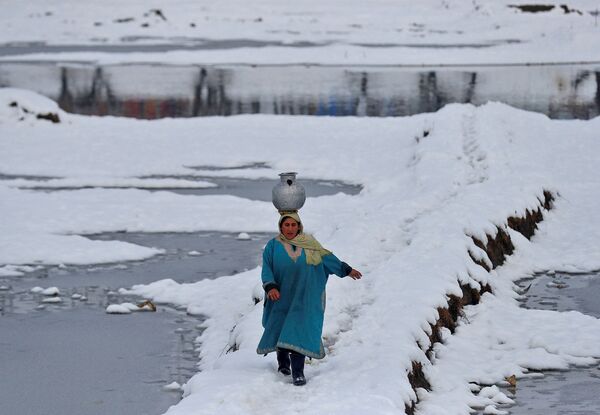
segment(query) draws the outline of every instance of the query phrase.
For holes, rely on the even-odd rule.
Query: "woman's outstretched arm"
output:
[[[345,262],[341,261],[333,254],[329,254],[322,257],[324,267],[327,274],[334,274],[340,277],[350,276],[351,278],[356,280],[361,278],[362,276],[361,272],[353,268]]]

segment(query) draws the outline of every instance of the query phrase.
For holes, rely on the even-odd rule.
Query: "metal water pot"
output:
[[[297,182],[296,178],[297,172],[288,172],[279,174],[281,181],[272,189],[272,200],[274,205],[278,211],[297,211],[304,205],[306,198],[305,188]]]

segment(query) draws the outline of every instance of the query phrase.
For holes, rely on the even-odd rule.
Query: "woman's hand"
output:
[[[267,294],[268,299],[272,301],[276,301],[279,300],[280,296],[280,293],[278,289],[274,288],[272,288]]]
[[[361,279],[362,275],[361,272],[355,269],[352,269],[348,275],[353,279],[356,280]]]

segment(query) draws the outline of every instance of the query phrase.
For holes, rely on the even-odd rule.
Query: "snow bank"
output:
[[[523,310],[518,307],[513,281],[543,269],[600,269],[600,254],[593,249],[600,240],[600,185],[595,169],[600,121],[553,121],[544,116],[492,103],[479,107],[453,104],[436,113],[403,118],[378,119],[248,116],[178,120],[143,121],[66,115],[59,125],[40,120],[20,121],[11,116],[0,119],[0,164],[3,175],[78,178],[85,176],[114,178],[189,174],[192,166],[244,166],[264,162],[262,169],[242,168],[232,171],[239,177],[275,176],[280,171],[299,171],[301,178],[328,178],[364,185],[359,196],[336,195],[309,199],[301,213],[306,226],[324,245],[365,274],[364,280],[334,279],[329,282],[324,339],[328,353],[326,359],[307,365],[308,385],[297,389],[276,374],[274,358],[255,355],[263,306],[254,299],[261,269],[188,285],[165,280],[121,291],[186,307],[189,313],[206,315],[205,330],[199,338],[201,371],[183,386],[185,398],[168,414],[311,413],[317,414],[402,413],[419,398],[418,413],[469,413],[469,405],[496,410],[506,399],[488,390],[479,393],[468,383],[495,384],[512,375],[524,376],[530,368],[564,368],[571,364],[589,364],[600,357],[599,320],[581,314]],[[190,196],[130,189],[93,189],[46,193],[11,188],[0,181],[0,240],[0,264],[62,263],[142,258],[157,252],[107,241],[91,241],[76,234],[117,230],[156,231],[224,230],[237,233],[275,230],[277,214],[269,203],[224,196]],[[462,297],[465,286],[479,292],[487,285],[493,293],[483,293],[477,306],[466,306],[454,334],[440,326],[440,343],[432,344],[431,334],[451,296]],[[508,226],[508,218],[527,217],[545,200],[544,190],[555,194],[554,208],[546,213],[531,241]],[[484,251],[488,238],[498,235],[500,230],[509,236],[515,251],[498,268]],[[432,390],[412,389],[408,375],[417,361]],[[229,175],[231,170],[213,170],[213,175]],[[0,108],[7,102],[0,89]]]
[[[60,121],[60,115],[64,115],[64,111],[59,108],[57,103],[47,98],[33,92],[14,88],[2,88],[2,105],[0,105],[0,119],[10,119],[22,121],[27,121],[31,124],[35,120],[45,119],[55,123]]]
[[[119,304],[111,304],[107,306],[105,310],[107,314],[131,314],[132,312],[149,311],[156,311],[156,307],[153,304],[146,301],[146,302],[137,305],[132,303],[127,302]]]

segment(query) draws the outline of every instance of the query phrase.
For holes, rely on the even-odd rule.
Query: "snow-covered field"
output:
[[[215,2],[188,0],[155,1],[133,0],[43,0],[4,0],[0,17],[0,54],[17,55],[32,53],[27,59],[90,60],[111,63],[124,61],[184,63],[304,64],[367,65],[382,64],[403,65],[543,63],[600,61],[600,51],[594,47],[600,37],[597,0],[571,0],[567,2],[530,2],[552,6],[534,12],[514,6],[528,3],[509,0],[430,0],[415,2],[380,0],[368,2],[359,0],[335,1],[304,0],[284,3],[274,0],[243,1],[235,0]],[[127,46],[114,53],[104,47],[115,45]]]
[[[328,356],[307,366],[308,385],[297,389],[276,374],[274,358],[256,355],[262,305],[252,299],[260,295],[260,269],[184,285],[168,279],[121,290],[186,308],[190,314],[206,316],[206,329],[199,338],[200,370],[183,388],[184,398],[168,414],[402,414],[414,401],[419,415],[466,414],[475,407],[488,414],[501,413],[511,400],[496,387],[508,376],[532,376],[531,369],[564,369],[572,365],[592,365],[600,358],[600,321],[580,313],[520,309],[514,281],[542,270],[581,271],[600,270],[600,180],[596,170],[600,147],[600,117],[587,121],[557,121],[492,102],[481,106],[449,105],[438,112],[400,118],[318,118],[262,115],[145,121],[108,117],[86,117],[64,113],[51,101],[25,90],[0,89],[0,277],[11,278],[37,270],[40,265],[82,264],[142,260],[163,252],[131,243],[87,239],[84,234],[120,231],[143,232],[274,232],[278,214],[270,203],[223,195],[185,195],[156,189],[204,188],[212,184],[192,177],[276,178],[280,171],[299,171],[299,178],[339,180],[364,186],[360,194],[311,197],[301,212],[307,230],[366,276],[359,282],[336,278],[329,281],[324,338]],[[5,0],[0,15],[0,59],[4,61],[76,61],[102,63],[220,64],[297,65],[373,66],[508,65],[600,62],[599,1],[534,2],[542,11],[531,13],[512,0],[343,1],[227,1]],[[430,330],[451,295],[461,295],[460,284],[478,289],[487,284],[493,289],[476,305],[466,307],[454,334],[442,329],[442,340],[427,357]],[[470,258],[485,258],[471,237],[484,240],[498,228],[508,232],[516,249],[504,265],[488,273]],[[537,209],[547,190],[556,198],[531,241],[506,226],[507,218]],[[432,389],[412,389],[407,376],[418,361]],[[589,97],[598,96],[590,74],[559,90],[585,87]],[[506,67],[501,75],[511,95],[526,90]],[[33,72],[14,70],[9,73],[27,87]],[[183,71],[168,90],[170,94],[187,86]],[[59,114],[59,124],[35,116],[50,112]],[[123,84],[137,94],[141,79]],[[320,89],[320,85],[306,80],[299,88]],[[247,93],[249,79],[239,79]]]
[[[81,234],[108,231],[184,232],[214,230],[241,232],[274,231],[278,215],[270,203],[229,196],[198,196],[118,187],[139,183],[140,177],[155,175],[275,178],[280,171],[299,171],[299,178],[336,179],[365,186],[358,196],[340,194],[309,199],[301,212],[306,228],[335,253],[365,274],[364,280],[332,279],[329,284],[324,334],[328,356],[307,366],[308,385],[298,389],[276,374],[274,358],[256,355],[262,305],[253,303],[261,269],[216,279],[181,285],[168,279],[124,291],[187,307],[189,313],[207,315],[206,329],[200,338],[200,372],[184,386],[185,399],[169,410],[168,414],[401,414],[417,398],[407,379],[413,361],[421,363],[433,391],[419,390],[418,414],[467,414],[470,407],[485,407],[488,414],[508,399],[492,385],[511,375],[528,376],[528,369],[545,369],[595,363],[600,356],[600,320],[575,312],[560,312],[519,309],[513,281],[541,270],[585,271],[600,268],[600,180],[597,172],[600,118],[584,121],[558,121],[493,102],[482,106],[450,105],[436,113],[400,118],[323,118],[272,116],[268,115],[146,121],[107,117],[85,117],[63,113],[49,100],[25,91],[0,88],[0,173],[9,179],[0,181],[0,272],[8,274],[39,264],[79,264],[144,259],[160,251],[121,242],[91,241]],[[476,288],[489,283],[494,293],[484,295],[479,305],[467,307],[454,336],[444,331],[444,342],[436,345],[431,362],[423,352],[429,345],[427,332],[438,317],[437,307],[446,307],[448,294],[460,294],[459,282]],[[517,250],[504,265],[488,273],[469,258],[481,254],[470,236],[485,240],[485,233],[494,234],[497,226],[508,231]],[[531,242],[505,226],[507,218],[537,207],[545,189],[557,197]],[[49,192],[18,188],[51,177],[56,184],[69,183],[90,189]],[[37,113],[57,112],[60,124],[36,118]],[[228,170],[202,169],[198,166],[222,166]]]

